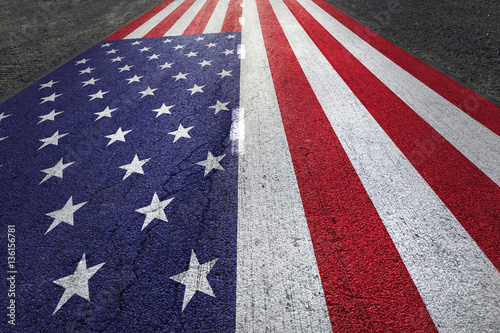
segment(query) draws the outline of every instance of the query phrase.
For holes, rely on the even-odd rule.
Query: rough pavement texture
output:
[[[497,0],[406,0],[327,0],[332,4],[375,31],[439,70],[500,105],[500,11]],[[56,1],[36,0],[22,0],[12,1],[0,0],[0,103],[92,46],[97,42],[162,1],[160,0],[60,0]]]
[[[327,1],[379,34],[415,56],[497,104],[500,105],[500,6],[498,0],[477,0],[473,1],[463,0],[382,0],[373,1],[367,0],[327,0]]]
[[[54,1],[40,0],[18,0],[14,1],[0,0],[0,103],[62,65],[74,57],[93,46],[98,42],[162,1],[162,0],[61,0]]]

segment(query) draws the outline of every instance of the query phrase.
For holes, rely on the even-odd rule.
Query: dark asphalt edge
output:
[[[113,22],[104,19],[107,13],[103,10],[99,10],[101,17],[94,17],[95,24],[80,30],[69,30],[69,36],[60,37],[60,33],[65,29],[64,24],[56,29],[55,33],[46,27],[51,23],[63,22],[65,18],[61,18],[57,15],[77,15],[86,22],[85,17],[88,12],[79,12],[71,8],[65,9],[57,9],[54,17],[48,19],[54,20],[45,26],[37,26],[37,13],[22,18],[22,22],[29,22],[33,26],[18,26],[14,28],[6,29],[5,26],[11,26],[8,21],[0,25],[0,35],[4,35],[4,41],[0,40],[0,92],[0,103],[6,101],[79,55],[148,11],[164,0],[145,0],[139,1],[130,0],[122,2],[135,3],[139,8],[125,12]],[[30,11],[43,9],[46,3],[54,3],[61,6],[70,4],[86,5],[91,8],[93,3],[100,3],[100,1],[72,0],[47,1],[41,0],[32,3],[28,0]],[[26,43],[38,45],[36,47],[28,46],[30,54],[39,53],[43,60],[39,61],[29,59],[24,62],[16,59],[17,48],[22,48]],[[35,29],[34,33],[28,37],[20,37],[18,41],[12,41],[12,32],[21,34],[28,29]],[[50,47],[62,49],[55,55],[50,54]],[[112,6],[114,11],[125,6],[126,4]],[[19,69],[25,66],[30,67],[30,71]],[[86,31],[91,32],[84,34],[82,39],[78,38]],[[49,30],[48,34],[44,34],[44,30]],[[15,6],[15,3],[10,3],[10,6]],[[20,19],[18,15],[13,20]],[[8,59],[6,63],[1,58]],[[4,80],[4,75],[9,78]]]
[[[406,1],[402,7],[399,0],[379,0],[375,3],[369,0],[325,0],[353,19],[423,62],[500,107],[500,38],[491,38],[491,45],[480,41],[483,36],[479,36],[475,39],[459,32],[468,31],[467,23],[481,27],[483,31],[489,31],[496,36],[500,36],[500,6],[493,0],[480,0],[472,3],[467,0],[456,0],[452,2],[454,7],[464,7],[478,5],[483,5],[483,13],[490,7],[490,12],[495,13],[494,8],[498,9],[491,20],[484,20],[477,15],[473,16],[463,12],[469,18],[469,22],[461,23],[458,33],[448,40],[450,30],[455,31],[456,18],[451,15],[442,15],[449,12],[452,6],[447,0],[431,1],[441,7],[441,12],[428,12],[427,0]],[[464,51],[454,56],[445,56],[444,53],[455,54],[457,50],[455,44],[460,43],[465,37],[480,44],[475,47],[467,47],[467,43],[458,48]],[[477,60],[468,62],[460,59],[463,54],[470,54],[469,60]],[[423,43],[418,41],[425,36],[429,36],[430,43]],[[408,31],[415,32],[421,31],[421,36],[414,32],[414,38],[408,38]],[[436,28],[440,23],[444,29]],[[418,30],[414,27],[424,24]],[[487,54],[481,56],[481,51]],[[488,58],[488,64],[483,60]],[[416,46],[420,50],[413,50]],[[409,21],[408,17],[415,18]]]

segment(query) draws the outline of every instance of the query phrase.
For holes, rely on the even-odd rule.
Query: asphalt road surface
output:
[[[206,332],[356,332],[499,332],[500,323],[500,168],[500,108],[444,75],[440,70],[498,103],[498,19],[494,2],[424,2],[337,0],[331,2],[359,21],[352,19],[322,0],[188,0],[166,1],[131,24],[126,24],[161,1],[73,1],[3,2],[1,34],[0,100],[13,96],[0,105],[0,219],[7,228],[8,256],[0,265],[7,277],[8,323],[20,331],[115,332],[167,331]],[[431,65],[424,64],[367,29],[364,24]]]
[[[412,0],[408,1],[398,0],[382,0],[378,1],[356,0],[327,0],[332,4],[371,29],[445,74],[496,103],[500,104],[500,6],[498,1],[494,0],[465,1],[437,0]]]
[[[466,1],[396,0],[329,0],[330,3],[412,54],[497,104],[500,104],[500,10],[497,0]],[[4,1],[0,1],[0,102],[5,100],[57,68],[160,2],[160,0],[130,0],[112,1],[84,0],[34,1],[30,0]]]

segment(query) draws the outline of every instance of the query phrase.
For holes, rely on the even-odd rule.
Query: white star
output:
[[[191,91],[191,95],[192,95],[197,92],[205,92],[201,89],[206,86],[198,86],[195,84],[193,88],[186,89],[190,91]]]
[[[198,37],[197,36],[196,41],[201,41],[205,39],[205,37],[200,37],[202,36]]]
[[[159,59],[159,55],[158,54],[154,54],[152,55],[146,58],[150,59],[148,60]]]
[[[80,72],[79,76],[80,75],[87,73],[92,73],[90,72],[96,68],[92,68],[88,67],[88,68],[78,71]]]
[[[47,138],[42,139],[38,140],[44,143],[43,144],[40,148],[37,149],[39,150],[45,147],[50,144],[57,146],[58,146],[58,140],[63,137],[67,135],[69,133],[61,134],[60,136],[57,130],[52,136]]]
[[[110,60],[112,62],[120,61],[125,57],[121,57],[119,56]]]
[[[2,112],[2,114],[0,114],[0,121],[1,121],[6,118],[12,115],[10,114],[5,115],[5,112]]]
[[[100,80],[100,78],[98,79],[91,78],[91,79],[86,81],[82,81],[83,84],[85,84],[81,87],[85,87],[87,85],[95,85],[96,81]]]
[[[175,136],[173,142],[175,143],[178,139],[182,137],[185,138],[191,138],[189,134],[187,133],[195,126],[193,126],[186,128],[183,127],[182,124],[179,124],[179,126],[177,130],[172,132],[167,133]]]
[[[142,41],[136,41],[132,43],[130,44],[132,45],[138,45],[142,43]]]
[[[217,75],[221,75],[221,78],[223,78],[227,76],[232,76],[231,73],[233,71],[225,71],[223,68],[221,73],[217,73]]]
[[[0,138],[0,141],[2,141],[8,138],[8,136]]]
[[[226,56],[230,54],[234,54],[234,49],[232,50],[227,49],[223,52],[220,53],[222,53],[226,55]]]
[[[215,114],[222,110],[230,111],[226,106],[231,102],[221,103],[218,99],[216,105],[211,106],[208,108],[212,108],[215,109]]]
[[[141,54],[143,52],[145,52],[150,50],[150,47],[145,47],[141,49],[140,50]]]
[[[109,51],[106,51],[107,56],[108,55],[111,54],[115,54],[118,50],[119,49],[113,49]]]
[[[104,94],[106,94],[110,91],[102,92],[102,90],[99,90],[97,93],[88,95],[89,96],[92,98],[88,101],[91,101],[98,98],[101,99],[103,99]]]
[[[214,157],[210,151],[209,151],[207,155],[207,159],[203,161],[196,163],[197,165],[204,166],[205,168],[204,176],[207,176],[210,171],[214,169],[220,170],[224,170],[224,169],[220,164],[219,162],[225,157],[225,154],[220,156]]]
[[[200,265],[193,249],[192,251],[188,270],[169,278],[186,286],[183,299],[182,312],[197,291],[200,291],[210,296],[215,297],[215,296],[207,278],[207,276],[219,258]]]
[[[136,210],[138,212],[146,215],[145,220],[141,229],[141,231],[149,225],[155,218],[163,221],[168,222],[164,210],[167,205],[175,198],[173,197],[166,200],[160,201],[156,192],[155,192],[152,200],[150,205]]]
[[[139,76],[135,75],[134,77],[126,79],[126,80],[130,81],[127,83],[129,84],[133,82],[140,82],[140,79],[144,77],[145,76]]]
[[[190,74],[188,73],[184,73],[184,74],[180,72],[179,73],[179,74],[175,76],[171,76],[176,79],[177,82],[180,79],[186,79],[186,75]]]
[[[131,130],[123,131],[122,130],[120,126],[119,128],[115,134],[113,134],[105,136],[105,137],[110,139],[110,140],[107,145],[108,146],[116,141],[126,142],[125,139],[125,135],[132,131]]]
[[[150,95],[154,96],[154,90],[155,92],[158,88],[151,89],[148,85],[148,88],[145,90],[138,93],[142,94],[141,98],[146,97],[144,96]]]
[[[120,168],[126,170],[126,174],[124,176],[122,180],[124,180],[128,177],[134,173],[144,174],[144,172],[142,168],[142,166],[150,160],[150,158],[142,160],[139,160],[138,155],[136,154],[133,159],[133,161],[129,164],[124,165],[119,167]]]
[[[58,81],[54,81],[52,80],[44,84],[41,84],[39,90],[47,87],[51,88],[53,85],[54,84],[60,82]]]
[[[172,40],[167,38],[167,39],[164,40],[163,43],[167,43],[172,42]]]
[[[106,47],[108,47],[112,45],[111,43],[105,43],[107,44],[103,44],[102,43],[101,48]]]
[[[46,234],[62,222],[66,223],[72,226],[74,225],[74,221],[73,214],[84,205],[88,202],[83,202],[73,206],[73,200],[71,195],[70,198],[62,209],[45,214],[51,217],[55,219],[54,220],[48,229],[45,234]]]
[[[54,93],[51,95],[40,99],[44,100],[39,104],[42,104],[48,101],[50,101],[54,102],[56,98],[62,95],[63,94],[57,94],[56,96],[56,93]]]
[[[104,117],[108,117],[111,118],[111,113],[116,110],[117,110],[117,108],[111,109],[107,105],[106,109],[100,112],[94,113],[94,114],[98,115],[97,119],[94,121],[96,121]]]
[[[87,62],[91,59],[85,59],[85,58],[81,60],[75,62],[75,65],[82,64],[86,64],[86,62]]]
[[[225,38],[230,39],[234,39],[235,37],[235,35],[229,35]]]
[[[173,48],[177,50],[182,49],[183,49],[185,45],[178,45],[174,47]]]
[[[130,71],[131,68],[135,66],[131,65],[133,66],[126,65],[123,67],[117,68],[121,71],[119,72],[126,71]]]
[[[63,158],[61,158],[54,167],[42,170],[40,171],[47,174],[44,178],[39,184],[40,184],[53,177],[63,178],[63,170],[73,164],[74,162],[67,163],[63,163]]]
[[[49,113],[45,115],[41,116],[38,117],[43,119],[36,124],[39,124],[43,122],[48,120],[53,121],[54,121],[55,116],[60,114],[64,112],[60,111],[62,112],[56,112],[55,109]]]
[[[171,68],[171,66],[175,63],[170,63],[166,62],[162,65],[158,67],[161,67],[162,70],[166,68]]]
[[[208,48],[215,47],[216,47],[217,43],[208,43],[210,44],[206,44],[206,45]]]
[[[191,53],[185,54],[188,58],[192,57],[197,56],[197,53],[199,52],[191,52],[193,51],[189,52]]]
[[[157,117],[163,114],[171,114],[170,109],[176,105],[167,106],[163,103],[161,107],[157,109],[151,110],[158,113],[157,114],[156,117]]]
[[[59,279],[52,282],[62,287],[66,289],[65,290],[56,308],[53,313],[53,315],[75,294],[89,301],[90,299],[89,289],[88,282],[91,277],[106,263],[104,262],[87,269],[86,260],[85,253],[84,253],[74,273],[68,276]]]
[[[203,62],[197,64],[200,64],[202,68],[203,67],[206,66],[211,65],[212,60],[210,61],[203,60]]]

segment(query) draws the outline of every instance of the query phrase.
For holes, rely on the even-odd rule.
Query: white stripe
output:
[[[358,59],[374,74],[448,141],[497,184],[500,186],[500,137],[475,120],[397,65],[336,20],[313,2],[309,0],[299,0],[306,10]],[[421,154],[425,155],[433,153],[433,146],[426,148],[423,142]]]
[[[229,0],[219,0],[206,27],[205,26],[204,34],[211,33],[217,33],[221,32],[222,27],[225,17],[229,3]]]
[[[249,24],[243,25],[242,37],[246,47],[246,57],[242,60],[240,98],[245,118],[245,153],[239,155],[238,238],[236,332],[332,332],[319,274],[288,147],[275,94],[259,22],[255,1],[245,0],[244,15]]]
[[[244,122],[244,112],[243,108],[232,109],[232,124],[230,134],[230,138],[232,143],[231,146],[231,150],[232,154],[244,154],[245,125]]]
[[[166,32],[164,36],[169,36],[182,35],[183,33],[198,13],[207,0],[196,0],[191,6],[173,26]]]
[[[185,1],[183,0],[176,0],[166,7],[151,18],[138,28],[128,35],[125,39],[140,38],[144,37],[146,34],[156,26],[165,18],[172,12],[181,4]]]
[[[437,327],[442,332],[492,332],[500,328],[500,274],[460,224],[381,128],[332,67],[281,1],[271,0],[272,5],[300,64],[337,135],[393,240]]]

